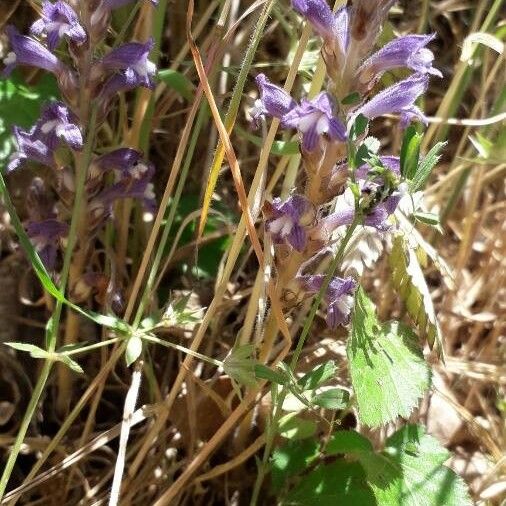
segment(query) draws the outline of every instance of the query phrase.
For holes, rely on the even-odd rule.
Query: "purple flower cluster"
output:
[[[31,36],[21,35],[13,25],[6,28],[11,48],[4,59],[3,77],[8,77],[17,66],[31,66],[50,72],[56,76],[63,100],[50,102],[43,107],[39,118],[33,126],[26,130],[16,126],[12,131],[18,147],[7,165],[7,171],[11,172],[27,165],[34,170],[44,167],[52,169],[54,175],[49,179],[61,205],[42,205],[47,199],[48,191],[40,178],[35,177],[28,193],[26,230],[46,267],[53,272],[57,266],[58,251],[68,230],[68,210],[72,205],[75,189],[74,172],[68,160],[77,159],[86,141],[86,126],[89,121],[90,104],[95,104],[98,123],[105,118],[116,93],[132,90],[140,86],[152,89],[155,84],[156,66],[148,59],[155,42],[151,39],[145,42],[128,42],[98,56],[95,47],[106,36],[111,11],[131,2],[127,0],[103,0],[93,3],[84,20],[69,2],[43,0],[41,16],[30,27]],[[95,234],[106,219],[113,215],[114,203],[120,199],[133,198],[141,202],[146,211],[153,213],[157,207],[151,181],[154,174],[154,165],[143,160],[142,154],[131,148],[119,148],[101,156],[94,156],[88,169],[85,186],[89,234]]]
[[[408,191],[408,184],[402,180],[399,157],[378,155],[379,141],[366,138],[367,125],[357,136],[356,124],[390,114],[399,115],[402,128],[415,119],[425,124],[426,118],[415,102],[427,91],[430,75],[442,77],[440,71],[433,67],[434,55],[427,47],[435,35],[409,35],[398,37],[374,52],[374,44],[394,0],[355,0],[352,5],[333,12],[325,0],[292,0],[293,9],[306,19],[323,41],[322,53],[330,80],[329,92],[325,91],[314,98],[297,101],[262,74],[255,77],[260,95],[251,114],[256,125],[265,115],[278,119],[282,128],[295,130],[299,133],[302,158],[307,178],[305,194],[294,193],[285,200],[276,198],[264,207],[265,229],[275,243],[280,273],[288,264],[290,272],[298,272],[296,279],[302,292],[313,294],[319,291],[325,276],[302,274],[303,267],[311,264],[340,239],[340,229],[358,222],[360,227],[369,227],[380,234],[390,231],[395,223],[393,216],[402,198]],[[353,304],[353,293],[358,283],[353,279],[334,277],[323,297],[327,305],[327,324],[332,328],[348,323]],[[403,68],[411,71],[411,75],[371,96],[372,91],[386,72]],[[347,155],[355,158],[347,161]]]

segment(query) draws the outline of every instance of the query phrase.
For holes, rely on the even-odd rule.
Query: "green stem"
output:
[[[123,338],[119,337],[115,337],[108,340],[103,341],[87,346],[77,348],[67,351],[57,352],[57,355],[64,356],[70,356],[80,354],[112,344],[114,344],[123,339]]]
[[[64,294],[67,286],[73,250],[77,240],[77,229],[81,214],[82,204],[85,191],[85,184],[87,172],[94,144],[96,116],[96,112],[94,108],[92,111],[86,145],[82,157],[79,171],[71,223],[61,276],[60,290]],[[27,431],[48,379],[53,363],[53,359],[46,359],[22,421],[6,465],[0,479],[0,501],[4,494]],[[46,335],[46,345],[48,353],[52,354],[56,350],[57,339],[63,304],[62,300],[57,300],[54,311],[48,323]]]
[[[323,284],[314,300],[293,354],[289,366],[292,371],[294,371],[322,299],[328,288],[334,274],[342,260],[347,246],[356,228],[359,224],[361,220],[360,215],[356,215],[354,221],[350,224],[335,256],[326,274]],[[261,488],[268,466],[268,460],[270,456],[275,437],[278,430],[279,420],[281,416],[283,403],[290,389],[284,385],[277,399],[274,413],[267,430],[267,435],[261,464],[259,465],[257,477],[252,494],[250,506],[256,506]]]
[[[0,480],[0,501],[3,497],[11,474],[15,464],[26,434],[44,389],[54,362],[51,360],[45,360],[41,373],[36,384],[29,403],[26,409],[25,415],[22,421],[12,449]]]
[[[177,350],[211,364],[217,367],[223,367],[223,362],[204,355],[182,346],[168,341],[166,341],[149,334],[144,334],[140,336],[144,340],[167,347]]]

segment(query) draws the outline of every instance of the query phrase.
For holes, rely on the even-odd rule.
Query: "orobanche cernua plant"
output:
[[[304,174],[303,182],[284,196],[266,199],[263,208],[264,246],[273,258],[274,299],[280,300],[284,315],[292,317],[312,303],[289,362],[267,366],[275,344],[280,314],[258,318],[260,349],[258,358],[253,357],[254,345],[236,346],[222,362],[156,336],[161,327],[188,322],[200,324],[200,316],[185,309],[187,300],[172,303],[161,318],[144,314],[144,298],[131,325],[126,322],[122,279],[127,275],[96,259],[104,255],[108,264],[118,222],[117,213],[127,198],[147,221],[157,208],[153,187],[154,167],[138,149],[129,146],[106,120],[126,121],[128,105],[118,97],[139,88],[154,89],[157,67],[149,58],[156,46],[153,38],[124,42],[128,25],[115,34],[110,25],[113,10],[131,3],[130,22],[142,0],[42,0],[40,16],[24,35],[13,26],[5,28],[10,47],[3,61],[5,79],[19,66],[35,67],[56,76],[60,96],[44,105],[32,128],[13,128],[16,149],[2,174],[24,171],[31,176],[25,189],[26,221],[20,222],[1,174],[0,181],[4,202],[23,249],[51,301],[45,349],[24,342],[8,344],[45,361],[0,481],[1,500],[54,363],[59,363],[56,381],[58,415],[64,420],[72,397],[72,371],[83,372],[72,355],[110,344],[124,345],[127,364],[137,363],[126,401],[110,504],[119,503],[129,425],[140,383],[142,346],[145,341],[170,347],[209,363],[227,374],[240,401],[246,389],[256,395],[263,380],[270,382],[272,412],[268,420],[263,453],[251,495],[251,504],[258,504],[260,493],[274,494],[282,504],[361,505],[469,505],[463,481],[444,465],[450,454],[418,425],[400,424],[400,418],[408,419],[430,385],[430,369],[422,350],[424,340],[443,359],[442,339],[422,268],[429,259],[441,267],[441,260],[416,229],[417,223],[439,229],[438,217],[426,209],[422,191],[444,145],[440,142],[422,157],[420,150],[426,118],[418,105],[432,77],[443,78],[428,47],[435,35],[401,35],[377,49],[379,35],[394,0],[354,0],[334,11],[324,0],[291,0],[291,8],[309,23],[321,41],[321,52],[326,70],[325,90],[315,96],[293,97],[272,82],[266,72],[255,76],[260,96],[251,114],[257,127],[272,117],[298,138]],[[331,334],[347,332],[347,365],[352,386],[335,383],[339,368],[332,360],[301,376],[296,370],[302,349],[320,309]],[[415,329],[400,321],[381,322],[363,286],[363,274],[382,255],[388,257],[392,284]],[[404,134],[400,153],[385,152],[380,140],[369,134],[373,120],[388,115]],[[83,317],[112,330],[113,337],[87,346],[79,342]],[[381,445],[354,430],[334,430],[349,411],[356,413],[360,428],[376,429],[387,425]],[[325,422],[326,437],[318,437],[316,421]],[[406,76],[386,87],[383,76]],[[104,314],[91,311],[95,300]],[[270,488],[263,481],[270,472]]]
[[[7,79],[18,66],[34,67],[53,74],[57,80],[60,98],[46,103],[34,125],[28,129],[14,127],[13,134],[17,147],[4,170],[5,175],[24,170],[31,175],[31,181],[25,190],[27,222],[21,223],[10,200],[3,178],[1,182],[4,201],[22,245],[44,287],[58,301],[47,327],[47,350],[21,343],[10,343],[15,349],[28,351],[35,357],[46,359],[46,366],[34,394],[35,401],[25,420],[2,477],[0,497],[4,491],[36,404],[53,363],[60,362],[80,373],[82,369],[70,356],[55,350],[63,303],[74,310],[66,313],[64,345],[61,349],[70,354],[79,337],[79,313],[102,325],[124,332],[128,327],[117,318],[99,315],[85,309],[93,295],[100,296],[102,305],[111,314],[123,314],[124,298],[119,274],[115,277],[98,270],[97,254],[103,247],[108,223],[114,222],[117,203],[125,199],[138,201],[141,212],[147,220],[156,209],[152,180],[155,168],[140,151],[123,145],[116,139],[106,146],[98,133],[109,113],[116,109],[118,94],[142,87],[154,89],[156,66],[148,59],[155,42],[151,39],[124,43],[121,31],[111,45],[108,39],[112,11],[133,2],[128,0],[73,0],[52,2],[43,0],[39,18],[31,26],[28,34],[22,34],[13,26],[7,26],[5,30],[10,47],[3,61],[2,76]],[[67,410],[71,392],[71,372],[62,365],[58,377],[58,403],[62,415]],[[137,1],[132,9],[134,14],[142,1]],[[159,2],[151,0],[153,7]]]
[[[420,157],[421,132],[428,121],[416,103],[427,90],[431,76],[444,77],[434,65],[434,53],[427,47],[436,35],[406,35],[395,38],[376,50],[376,42],[394,0],[356,0],[333,11],[325,0],[292,0],[291,4],[322,40],[321,53],[327,70],[326,90],[312,97],[292,97],[262,73],[255,78],[260,94],[251,114],[256,126],[270,117],[279,119],[281,129],[297,132],[304,174],[303,182],[283,198],[276,197],[264,204],[266,241],[273,245],[275,286],[286,313],[296,313],[302,302],[313,297],[313,304],[290,364],[270,370],[259,364],[255,373],[279,386],[272,390],[274,407],[264,455],[251,502],[256,503],[265,472],[271,470],[274,488],[291,504],[384,504],[468,504],[468,499],[462,481],[443,464],[449,454],[419,426],[406,426],[388,438],[381,453],[376,453],[370,441],[354,431],[337,431],[323,447],[314,437],[316,426],[306,419],[282,414],[287,397],[295,397],[305,409],[356,407],[359,424],[375,429],[410,415],[430,385],[430,369],[422,354],[422,337],[442,357],[441,336],[421,267],[432,252],[415,228],[417,223],[438,227],[438,217],[426,210],[421,192],[444,144],[438,144],[424,157]],[[321,301],[327,326],[333,331],[342,325],[348,329],[347,354],[352,391],[325,387],[337,369],[332,361],[297,379],[295,364]],[[417,333],[403,322],[379,322],[373,304],[360,284],[364,270],[371,267],[383,251],[389,256],[392,283],[417,329]],[[384,152],[379,140],[369,135],[371,122],[387,114],[395,117],[404,132],[401,153]],[[382,85],[382,76],[397,69],[406,77],[386,87]],[[346,454],[352,459],[324,465],[321,456]],[[279,433],[290,441],[272,452],[275,434]],[[313,470],[302,478],[296,475],[309,467]]]

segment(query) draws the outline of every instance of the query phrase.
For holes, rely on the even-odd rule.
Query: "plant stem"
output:
[[[342,260],[347,246],[356,228],[359,224],[361,220],[360,215],[356,215],[354,220],[347,229],[346,233],[326,274],[323,284],[314,300],[302,331],[300,335],[289,365],[290,369],[294,371],[301,354],[302,350],[323,297],[326,292],[334,274]],[[274,413],[267,430],[267,435],[261,464],[259,465],[257,477],[253,490],[250,506],[256,506],[262,484],[268,468],[268,462],[281,415],[283,403],[289,391],[287,386],[284,385],[277,399]]]
[[[143,340],[149,341],[163,346],[175,349],[193,357],[197,358],[204,361],[217,367],[223,367],[223,362],[194,351],[180,345],[167,341],[161,339],[149,334],[145,334],[141,336]]]

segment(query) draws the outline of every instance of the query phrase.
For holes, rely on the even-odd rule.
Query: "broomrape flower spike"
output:
[[[69,39],[79,45],[84,43],[87,39],[86,32],[79,22],[78,16],[69,4],[60,0],[53,4],[49,1],[44,1],[42,5],[42,17],[31,25],[30,31],[33,35],[40,36],[45,34],[47,38],[47,46],[50,51],[54,50],[58,45],[64,36],[68,37]]]

